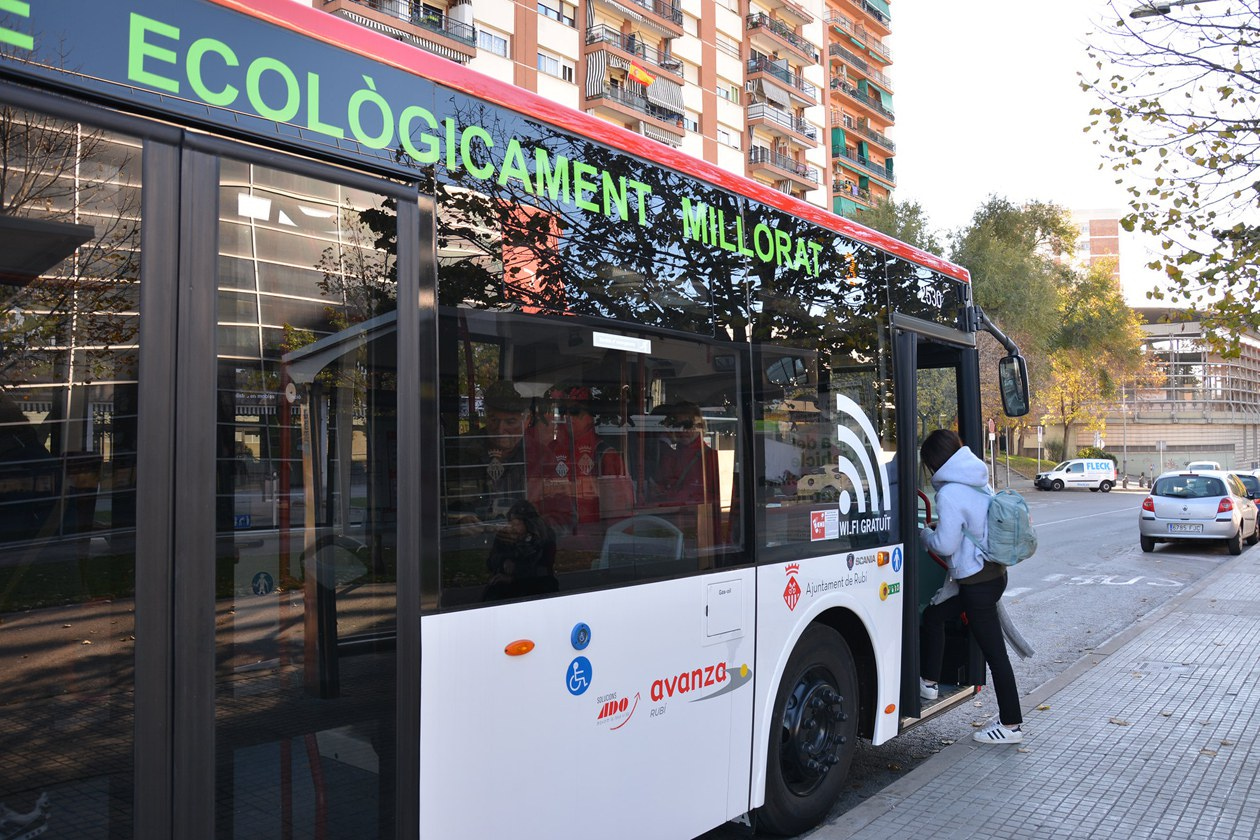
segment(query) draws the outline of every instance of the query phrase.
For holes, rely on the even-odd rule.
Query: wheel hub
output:
[[[807,673],[796,685],[784,709],[781,757],[784,778],[791,790],[798,795],[808,795],[821,783],[830,769],[840,761],[840,754],[846,741],[841,725],[847,718],[844,708],[844,700],[832,683],[819,675]]]

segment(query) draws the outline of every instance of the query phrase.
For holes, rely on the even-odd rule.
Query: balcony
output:
[[[645,43],[643,38],[634,33],[624,34],[610,26],[601,24],[587,29],[586,40],[588,47],[592,45],[610,46],[629,56],[641,59],[655,68],[674,75],[682,82],[682,61]]]
[[[860,26],[838,12],[828,12],[823,22],[841,35],[846,35],[862,46],[866,47],[867,51],[875,60],[885,64],[892,64],[892,52],[879,38],[874,35],[864,26]]]
[[[870,190],[866,188],[861,188],[855,182],[838,179],[833,182],[833,194],[837,196],[842,196],[869,204],[873,203],[873,198]]]
[[[585,105],[588,111],[612,120],[620,124],[628,117],[641,120],[646,116],[654,122],[645,124],[680,141],[685,136],[682,114],[652,102],[646,96],[634,93],[620,85],[605,84],[601,87],[593,90],[588,88]],[[645,131],[647,135],[659,139],[654,133]]]
[[[818,137],[817,128],[803,119],[778,109],[766,103],[757,103],[749,106],[747,110],[747,118],[749,125],[760,125],[768,128],[774,133],[794,141],[799,145],[813,148],[817,146]]]
[[[464,4],[452,8],[468,10],[456,16],[449,11],[443,12],[425,8],[419,0],[323,0],[322,10],[455,61],[465,63],[476,55],[476,31],[473,25],[457,18],[466,16],[471,22],[471,4]]]
[[[841,128],[850,136],[860,136],[878,145],[892,153],[896,153],[896,144],[891,139],[866,125],[860,123],[856,125],[845,123],[843,113],[838,110],[833,109],[830,124],[832,128]]]
[[[891,30],[891,22],[889,16],[884,13],[878,8],[865,0],[850,0],[851,4],[862,11],[865,15],[884,30],[884,34],[888,34]]]
[[[683,14],[678,3],[667,0],[596,0],[621,17],[636,17],[647,11],[649,15],[640,23],[647,23],[660,30],[669,37],[682,37],[684,33],[683,26]]]
[[[837,77],[833,77],[830,84],[831,90],[840,92],[863,105],[890,122],[895,122],[895,116],[894,112],[886,108],[876,99],[864,93],[854,86]]]
[[[806,25],[813,22],[814,16],[803,6],[793,0],[769,0],[768,4],[781,13],[796,20],[802,25]]]
[[[891,92],[892,88],[891,79],[879,70],[872,67],[869,62],[850,51],[840,44],[831,44],[828,49],[829,56],[838,58],[857,69],[865,76]]]
[[[748,15],[747,22],[747,30],[751,33],[759,31],[771,34],[773,38],[813,64],[819,63],[820,55],[818,48],[802,36],[798,34],[782,22],[774,19],[763,13]]]
[[[806,105],[813,105],[818,104],[818,88],[799,75],[794,73],[787,69],[785,61],[774,61],[763,57],[750,59],[747,66],[747,72],[750,76],[754,74],[764,74],[786,87],[789,93],[803,100]]]
[[[748,163],[751,171],[759,171],[776,179],[786,178],[804,189],[816,189],[820,183],[819,173],[816,168],[761,146],[755,146],[749,149]]]
[[[896,182],[895,176],[889,173],[885,166],[873,163],[866,159],[851,153],[847,150],[833,150],[833,158],[838,166],[848,166],[863,174],[874,175],[882,181],[895,186]]]

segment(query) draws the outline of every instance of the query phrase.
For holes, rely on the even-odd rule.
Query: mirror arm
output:
[[[973,329],[983,329],[992,335],[1006,350],[1009,356],[1019,355],[1019,349],[1016,344],[997,327],[988,317],[979,305],[972,305],[969,310]]]

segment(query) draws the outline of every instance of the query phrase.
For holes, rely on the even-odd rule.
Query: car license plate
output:
[[[1168,526],[1169,533],[1177,534],[1178,533],[1203,533],[1203,525],[1199,523],[1170,523]]]

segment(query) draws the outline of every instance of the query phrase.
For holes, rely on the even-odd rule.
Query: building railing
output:
[[[895,183],[895,177],[883,166],[872,163],[867,159],[858,157],[847,150],[833,150],[833,156],[837,158],[843,158],[872,173],[884,180]]]
[[[476,31],[474,26],[451,18],[448,14],[431,9],[426,9],[423,3],[416,0],[350,0],[348,1],[389,15],[398,19],[458,41],[470,47],[476,47]]]
[[[891,91],[892,87],[891,79],[881,71],[871,66],[869,62],[839,44],[831,44],[828,50],[829,55],[841,58],[860,70],[869,78]]]
[[[891,50],[876,36],[872,34],[865,27],[855,24],[851,19],[838,12],[830,11],[824,19],[824,24],[839,29],[859,41],[870,50],[881,55],[886,62],[891,62],[892,58]]]
[[[643,39],[635,33],[625,34],[607,25],[601,24],[587,29],[586,40],[587,45],[600,43],[612,45],[629,54],[642,58],[647,62],[670,72],[681,73],[682,62],[671,55],[645,43]]]
[[[832,108],[830,126],[834,128],[842,128],[848,135],[859,135],[880,145],[890,151],[896,152],[896,143],[881,133],[865,125],[852,123],[846,124],[844,111]]]
[[[748,60],[747,73],[764,73],[770,75],[801,92],[803,96],[813,102],[817,102],[818,90],[816,86],[806,81],[800,75],[787,70],[766,58],[756,58]]]
[[[817,142],[817,128],[805,120],[794,115],[786,113],[765,103],[757,103],[749,106],[747,112],[748,120],[763,119],[773,122],[807,138]]]
[[[833,181],[833,193],[837,196],[844,196],[857,199],[871,204],[873,200],[869,189],[859,187],[856,183],[844,181],[840,179]]]
[[[749,30],[763,28],[772,32],[803,55],[810,57],[815,64],[819,61],[820,57],[818,48],[806,39],[798,34],[785,24],[770,17],[762,12],[747,16],[747,26]]]
[[[648,115],[655,119],[682,127],[682,114],[659,106],[649,100],[644,96],[632,94],[622,86],[604,85],[601,91],[597,94],[587,98],[605,98],[610,99],[624,106]]]
[[[683,15],[679,5],[665,0],[624,0],[624,2],[631,3],[647,10],[660,17],[670,21],[681,27],[683,23]]]
[[[754,146],[749,151],[749,164],[767,164],[784,171],[790,172],[817,185],[820,181],[819,174],[816,168],[761,146]]]
[[[831,90],[840,90],[847,95],[884,115],[891,121],[896,121],[894,112],[884,107],[881,102],[859,90],[854,86],[837,77],[833,77],[830,84]]]
[[[870,16],[881,23],[886,27],[890,28],[891,24],[890,18],[879,9],[865,0],[849,0],[856,6],[860,8]]]

